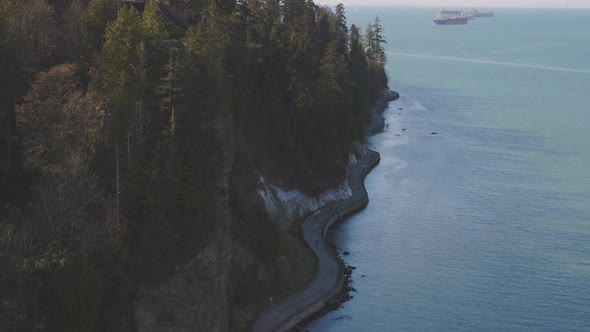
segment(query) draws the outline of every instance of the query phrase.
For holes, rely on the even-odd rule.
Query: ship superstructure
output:
[[[453,10],[448,10],[443,7],[439,12],[434,18],[434,23],[438,25],[462,25],[467,24],[469,20],[471,20],[476,17],[494,17],[496,13],[492,12],[480,12],[474,8],[466,12]]]
[[[434,17],[434,23],[438,25],[463,25],[468,23],[469,18],[464,12],[460,11],[451,11],[444,9],[446,8],[441,8],[439,14]]]

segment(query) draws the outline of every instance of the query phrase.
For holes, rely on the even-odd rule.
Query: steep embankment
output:
[[[181,266],[177,266],[175,272],[170,274],[166,279],[154,285],[144,285],[137,292],[135,303],[135,320],[138,331],[228,331],[229,325],[228,283],[232,248],[232,241],[230,232],[232,221],[232,216],[229,204],[229,181],[233,165],[234,153],[233,121],[231,117],[223,117],[218,118],[218,128],[223,156],[223,167],[218,185],[218,198],[215,202],[218,222],[210,236],[209,245],[199,251],[192,254],[192,260]]]

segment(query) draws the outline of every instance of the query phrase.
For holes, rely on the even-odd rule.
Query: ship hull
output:
[[[434,20],[434,23],[438,25],[463,25],[468,24],[468,18],[460,19],[450,19]]]

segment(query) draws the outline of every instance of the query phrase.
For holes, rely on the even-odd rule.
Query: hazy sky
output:
[[[342,2],[345,6],[362,5],[401,5],[406,6],[455,7],[542,7],[563,8],[567,7],[576,8],[590,8],[590,0],[316,0],[315,2],[319,4],[332,5]]]

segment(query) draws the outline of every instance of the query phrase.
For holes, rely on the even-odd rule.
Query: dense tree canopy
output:
[[[110,319],[115,302],[133,308],[133,288],[161,279],[189,259],[187,253],[209,245],[211,231],[219,226],[224,189],[220,180],[224,168],[256,178],[259,174],[313,193],[344,180],[350,147],[361,139],[369,108],[386,87],[383,27],[377,17],[363,36],[355,25],[348,28],[344,6],[320,7],[311,0],[203,0],[179,1],[184,7],[173,8],[193,24],[185,31],[167,20],[158,2],[149,0],[142,10],[110,0],[0,0],[0,331],[123,331],[133,325],[131,317]],[[276,256],[273,245],[257,239],[255,254],[265,261]],[[109,290],[126,284],[131,290],[119,293]],[[241,216],[239,200],[232,212]]]

